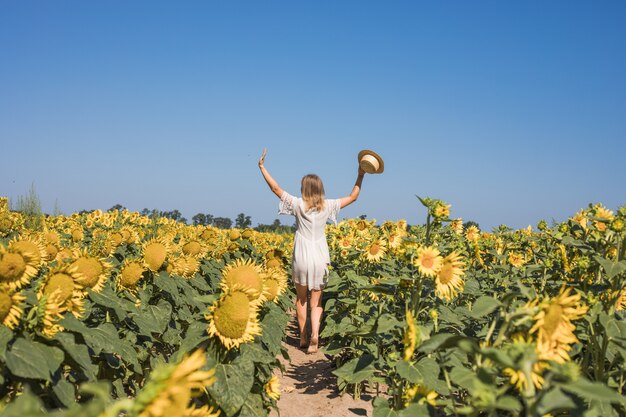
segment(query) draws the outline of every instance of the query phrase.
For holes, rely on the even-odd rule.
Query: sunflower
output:
[[[623,288],[619,293],[617,300],[615,304],[615,309],[618,311],[626,310],[626,288]]]
[[[164,239],[159,240],[155,238],[147,241],[142,245],[142,252],[145,266],[151,271],[156,272],[162,267],[167,257],[169,250],[169,246]]]
[[[403,343],[404,341],[403,359],[406,361],[410,361],[413,355],[414,351],[416,347],[419,342],[419,337],[420,335],[417,328],[416,322],[411,310],[407,310],[406,315],[407,327],[404,334]]]
[[[518,268],[524,265],[525,261],[524,256],[521,254],[517,252],[510,252],[508,258],[508,262],[514,267]]]
[[[169,364],[157,368],[151,373],[149,381],[135,399],[131,414],[140,417],[166,417],[184,415],[194,416],[199,415],[205,416],[208,414],[190,414],[195,410],[188,408],[191,399],[215,382],[215,368],[204,372],[200,369],[206,365],[206,355],[201,349],[196,351],[175,365]]]
[[[570,295],[571,289],[563,287],[558,295],[539,304],[540,311],[533,318],[536,322],[530,330],[529,334],[537,333],[537,351],[541,359],[546,360],[552,360],[559,363],[569,360],[569,352],[572,344],[578,342],[577,338],[574,334],[575,327],[570,321],[580,319],[586,314],[588,307],[580,302],[581,296],[577,293]],[[537,299],[531,305],[537,304]]]
[[[220,409],[216,410],[214,408],[207,405],[198,408],[194,407],[196,406],[185,409],[183,413],[182,417],[220,417],[221,413]]]
[[[463,223],[461,218],[453,219],[450,223],[450,227],[455,234],[459,235],[463,233]]]
[[[443,259],[441,267],[437,273],[435,278],[436,288],[435,293],[437,297],[444,299],[448,301],[456,297],[457,293],[463,291],[464,286],[464,282],[462,278],[464,265],[460,255],[457,252],[453,251]]]
[[[264,278],[263,284],[265,297],[270,301],[277,302],[279,297],[282,295],[287,288],[287,276],[285,272],[280,269],[274,268],[266,270],[268,271],[263,274]]]
[[[372,263],[376,263],[380,262],[386,253],[385,242],[381,240],[375,240],[367,246],[365,251],[363,255],[367,261]]]
[[[51,269],[44,278],[38,290],[37,298],[42,299],[45,295],[51,300],[58,304],[61,311],[70,311],[74,316],[78,318],[82,315],[83,309],[83,299],[85,295],[81,285],[77,282],[78,274],[70,271],[70,266],[58,266]],[[52,296],[53,292],[56,295]]]
[[[477,241],[480,237],[480,231],[476,226],[472,225],[467,228],[465,232],[465,236],[468,241],[473,242]]]
[[[104,258],[97,258],[88,254],[86,251],[83,251],[69,267],[68,271],[75,279],[78,284],[85,288],[90,288],[95,292],[100,292],[103,288],[105,284],[112,266]]]
[[[0,286],[7,287],[12,290],[16,290],[29,283],[31,278],[35,276],[38,272],[37,268],[32,265],[22,254],[11,249],[7,250],[2,246],[0,246]]]
[[[407,407],[413,402],[417,402],[419,404],[429,404],[432,406],[436,406],[437,404],[435,400],[438,396],[437,392],[426,387],[426,386],[419,384],[409,384],[405,389],[403,393],[402,397],[404,401],[404,406]]]
[[[402,244],[402,236],[400,233],[396,232],[392,232],[387,235],[387,245],[390,249],[394,250],[399,248]]]
[[[205,317],[209,323],[208,332],[210,336],[217,336],[225,347],[229,350],[242,344],[253,341],[255,336],[261,334],[261,328],[258,321],[258,310],[260,302],[258,299],[254,301],[250,300],[253,290],[249,288],[243,288],[239,286],[233,286],[222,295],[209,309]]]
[[[440,202],[433,208],[432,213],[434,217],[439,219],[446,218],[448,217],[450,213],[450,209],[451,205],[443,203],[444,202]]]
[[[65,329],[57,322],[63,318],[63,313],[65,310],[63,307],[64,302],[62,298],[62,289],[57,289],[49,294],[43,296],[39,299],[38,310],[38,314],[41,319],[42,328],[41,333],[48,338],[53,338],[58,333]]]
[[[40,239],[33,237],[24,237],[19,239],[11,241],[8,247],[9,251],[21,254],[29,267],[31,267],[37,270],[43,265],[46,257],[47,256],[44,244],[42,243]]]
[[[442,263],[442,258],[438,249],[431,246],[429,247],[422,247],[418,248],[417,252],[417,256],[413,262],[414,264],[424,276],[432,277],[436,275],[441,267]]]
[[[119,233],[122,235],[123,243],[130,244],[137,243],[139,240],[139,235],[138,233],[132,226],[128,225],[124,225],[119,229]]]
[[[504,375],[509,377],[509,381],[518,391],[523,392],[527,389],[529,376],[535,388],[539,389],[543,386],[544,380],[542,376],[543,371],[547,368],[547,364],[542,361],[537,361],[536,351],[536,347],[532,337],[517,333],[512,336],[512,343],[507,345],[505,348],[510,357],[517,358],[517,360],[522,359],[522,363],[532,363],[532,367],[528,369],[514,368],[508,367],[503,370]]]
[[[188,240],[182,247],[182,252],[186,255],[197,256],[201,256],[205,254],[206,250],[205,246],[198,240],[194,239],[192,240]]]
[[[221,287],[225,290],[232,287],[237,286],[244,288],[251,289],[247,293],[251,300],[254,300],[262,297],[263,289],[263,279],[261,275],[261,268],[250,259],[246,260],[238,259],[236,261],[226,266],[222,271],[222,279],[220,283]]]
[[[272,375],[268,381],[264,384],[264,390],[268,397],[273,400],[277,402],[280,397],[280,381],[276,375]]]
[[[280,259],[275,257],[266,261],[266,265],[265,265],[267,269],[277,268],[281,268],[282,267],[282,263]]]
[[[79,242],[83,240],[84,238],[84,232],[83,228],[79,225],[76,225],[70,229],[69,233],[73,242]]]
[[[21,307],[25,299],[26,298],[19,293],[0,289],[0,323],[13,330],[19,323],[20,316],[24,313]]]
[[[600,231],[606,230],[607,225],[614,217],[614,212],[602,206],[602,204],[598,204],[593,207],[595,217],[598,219],[593,222],[594,226]]]
[[[137,288],[137,284],[142,277],[146,269],[141,260],[127,258],[122,265],[119,273],[117,276],[117,287],[119,291],[128,290],[132,292],[135,292]]]

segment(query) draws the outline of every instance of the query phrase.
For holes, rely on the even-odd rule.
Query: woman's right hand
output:
[[[260,168],[264,167],[264,162],[267,152],[265,147],[264,150],[258,163],[259,167]]]

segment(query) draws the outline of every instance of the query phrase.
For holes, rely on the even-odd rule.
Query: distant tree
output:
[[[58,203],[58,199],[55,199],[55,203],[53,211],[53,216],[58,216],[62,214],[60,207]]]
[[[476,222],[470,220],[463,223],[463,227],[465,231],[468,227],[473,226],[478,227],[476,228],[480,229],[479,224]]]
[[[205,214],[205,218],[206,220],[205,225],[212,225],[214,221],[214,216],[211,214],[207,214],[209,213]]]
[[[260,224],[254,229],[260,232],[267,232],[283,234],[288,233],[295,233],[295,224],[291,226],[282,225],[279,219],[275,219],[271,225],[265,224]]]
[[[192,217],[193,226],[194,225],[206,225],[206,215],[202,213],[198,213]]]
[[[367,216],[366,214],[361,214],[359,217],[359,219],[364,220],[368,217]]]
[[[244,213],[239,213],[235,221],[235,227],[240,228],[245,228],[250,227],[252,223],[251,220],[251,216],[247,216],[246,217]]]
[[[231,227],[233,223],[231,219],[226,217],[214,217],[213,221],[213,225],[216,227],[224,229],[232,228]]]
[[[145,209],[141,210],[140,215],[145,216],[149,216],[151,212],[148,208],[143,208]]]
[[[115,204],[115,205],[111,207],[108,211],[110,212],[115,211],[121,211],[126,209],[127,208],[120,204]]]

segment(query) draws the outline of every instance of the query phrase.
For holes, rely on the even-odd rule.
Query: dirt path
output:
[[[283,359],[285,373],[276,372],[280,379],[281,389],[281,397],[278,402],[280,413],[272,410],[270,417],[339,417],[372,416],[371,398],[366,395],[360,400],[355,400],[348,394],[340,395],[336,385],[336,377],[332,374],[333,364],[320,350],[314,354],[307,354],[306,351],[298,348],[297,326],[293,320],[289,327],[285,344],[292,362]]]

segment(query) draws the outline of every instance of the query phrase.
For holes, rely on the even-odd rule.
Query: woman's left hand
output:
[[[262,168],[264,166],[264,162],[267,152],[265,147],[262,155],[258,162],[259,168]]]

